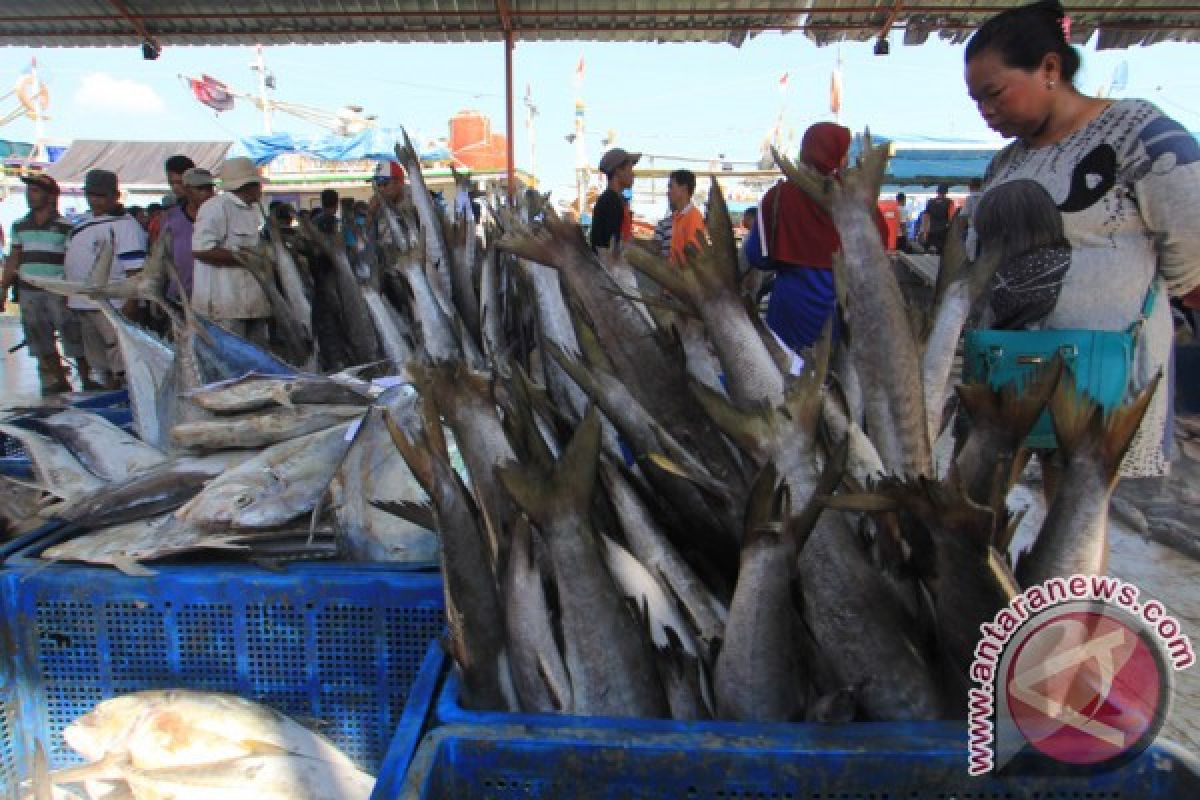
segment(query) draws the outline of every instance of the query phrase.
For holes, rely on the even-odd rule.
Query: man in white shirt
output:
[[[94,169],[85,175],[84,192],[90,211],[74,225],[67,239],[64,260],[64,271],[67,281],[86,282],[106,242],[112,242],[113,262],[109,280],[114,283],[142,270],[146,254],[146,234],[143,228],[120,204],[117,174],[106,170]],[[117,388],[122,384],[124,372],[115,330],[93,300],[76,295],[68,298],[68,307],[76,313],[80,324],[80,334],[91,376],[85,376],[85,387]],[[111,305],[131,317],[136,314],[137,300],[128,300],[123,304],[113,299]]]
[[[225,161],[219,172],[223,191],[202,205],[196,216],[192,241],[194,264],[192,304],[195,310],[230,331],[265,347],[268,342],[268,321],[271,313],[268,299],[254,277],[240,265],[236,257],[237,248],[257,245],[264,218],[260,205],[265,181],[248,158],[233,158]]]

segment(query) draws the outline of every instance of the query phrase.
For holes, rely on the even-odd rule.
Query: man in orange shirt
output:
[[[676,170],[669,175],[668,184],[668,200],[672,213],[672,221],[670,231],[669,260],[673,265],[682,266],[685,262],[685,248],[690,244],[697,244],[705,225],[704,215],[694,206],[692,200],[696,186],[696,175],[688,170]]]

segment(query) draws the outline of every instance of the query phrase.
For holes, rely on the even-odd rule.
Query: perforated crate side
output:
[[[410,765],[405,784],[396,797],[412,800],[613,800],[620,798],[656,800],[979,800],[1135,800],[1200,798],[1200,783],[1194,758],[1172,745],[1157,746],[1136,761],[1112,772],[1084,774],[1063,766],[1072,776],[1049,773],[973,778],[967,775],[965,754],[952,750],[930,753],[909,751],[903,739],[864,736],[857,746],[817,746],[800,736],[791,742],[712,734],[619,734],[615,731],[540,731],[517,727],[445,726],[428,734]]]
[[[9,685],[5,685],[0,691],[0,798],[8,798],[15,790],[20,778],[18,769],[16,736],[19,729],[14,695]]]
[[[151,578],[132,578],[107,569],[40,565],[9,571],[15,612],[7,620],[23,649],[22,707],[31,709],[22,725],[46,741],[52,769],[80,763],[60,736],[65,726],[104,699],[139,690],[174,687],[233,693],[263,703],[305,722],[313,722],[361,767],[373,772],[382,760],[428,646],[444,626],[440,580],[437,574],[356,570],[347,565],[296,565],[278,574],[251,567],[163,567]]]

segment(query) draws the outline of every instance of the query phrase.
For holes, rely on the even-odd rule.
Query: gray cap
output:
[[[93,169],[86,174],[83,188],[85,193],[108,195],[118,195],[118,178],[116,174],[110,171],[99,169]]]
[[[627,163],[636,164],[643,155],[640,153],[631,153],[621,148],[612,148],[605,153],[600,160],[598,166],[599,170],[606,175],[610,175],[618,168]]]
[[[206,187],[215,185],[215,178],[209,170],[203,168],[193,167],[185,171],[182,176],[182,181],[184,186],[196,188]]]

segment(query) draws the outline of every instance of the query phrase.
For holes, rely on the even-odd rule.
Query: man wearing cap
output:
[[[226,160],[219,171],[223,191],[198,207],[192,240],[194,262],[192,304],[196,311],[234,333],[264,346],[268,343],[268,321],[271,312],[267,297],[253,276],[239,264],[235,254],[239,247],[251,247],[259,243],[259,231],[264,218],[260,205],[265,179],[260,176],[251,159],[240,157]]]
[[[63,278],[66,240],[72,226],[58,211],[60,190],[56,181],[48,175],[38,174],[20,177],[26,185],[26,198],[30,213],[13,223],[11,237],[12,246],[0,284],[0,311],[4,309],[5,299],[12,285],[19,285],[21,316],[24,335],[31,354],[37,361],[42,395],[72,391],[54,338],[56,330],[61,340],[65,357],[75,359],[87,389],[90,379],[79,333],[78,320],[68,311],[66,297],[37,289],[23,280],[30,277]]]
[[[181,178],[181,190],[184,202],[173,206],[165,213],[161,228],[163,234],[169,232],[171,236],[172,259],[185,295],[189,298],[193,295],[194,262],[192,244],[195,222],[201,206],[215,195],[215,180],[207,169],[193,167],[185,171]],[[180,298],[180,285],[172,278],[166,292],[168,298],[177,302]]]
[[[115,282],[141,270],[146,254],[146,234],[142,227],[120,204],[117,174],[110,171],[95,168],[85,175],[84,191],[89,210],[76,224],[68,235],[64,260],[65,277],[71,281],[82,283],[87,281],[103,248],[111,241],[113,249],[113,260],[109,281]],[[74,311],[79,320],[81,337],[93,382],[105,388],[117,388],[121,383],[123,370],[115,330],[101,312],[95,301],[79,295],[68,298],[68,307]],[[122,305],[118,300],[110,300],[112,306],[131,316],[136,312],[137,300],[128,300]]]
[[[406,197],[406,175],[403,167],[395,161],[386,161],[378,164],[372,181],[378,190],[369,201],[367,232],[375,237],[375,242],[382,244],[393,244],[393,239],[389,224],[382,212],[381,202],[386,202],[395,213]]]
[[[634,182],[633,167],[641,159],[641,153],[630,153],[620,148],[613,148],[605,153],[599,163],[599,170],[607,176],[607,187],[597,200],[593,210],[589,240],[593,250],[612,247],[615,241],[624,244],[632,240],[632,214],[624,194],[627,190],[631,190]]]

